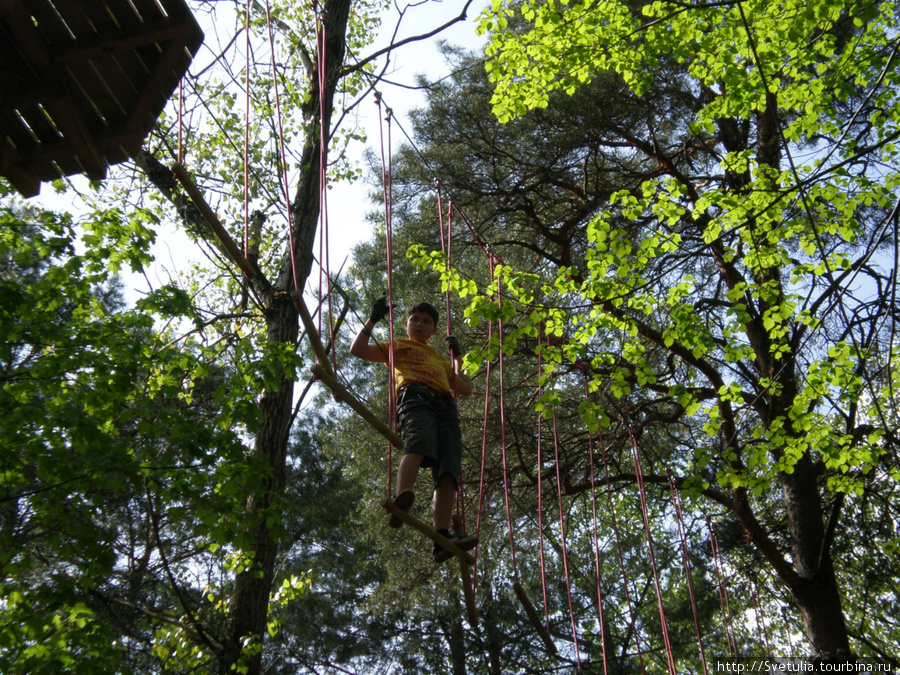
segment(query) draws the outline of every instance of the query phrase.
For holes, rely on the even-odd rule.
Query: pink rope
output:
[[[287,161],[284,143],[283,121],[281,110],[275,54],[274,34],[272,29],[270,13],[270,2],[266,0],[266,21],[271,53],[273,87],[275,92],[276,114],[278,129],[278,139],[282,169],[282,177],[285,194],[285,204],[287,211],[287,219],[291,266],[295,290],[300,290],[294,247],[293,227],[291,211],[292,211]]]
[[[468,218],[458,205],[451,203],[452,208],[456,211],[466,225],[470,233],[475,241],[484,253],[495,262],[500,262],[500,259],[498,255],[488,250],[486,246],[481,240]]]
[[[646,672],[643,659],[643,650],[628,583],[628,579],[617,521],[613,498],[609,472],[609,464],[606,451],[606,447],[601,436],[600,440],[604,469],[604,475],[607,488],[607,498],[613,531],[615,536],[617,555],[619,562],[623,585],[623,589],[628,609],[631,627],[635,640],[635,645],[642,675]]]
[[[323,304],[321,297],[323,285],[327,289],[329,336],[331,344],[335,345],[334,324],[330,268],[329,229],[327,198],[327,145],[329,122],[326,118],[325,102],[326,70],[326,29],[324,21],[320,21],[320,15],[316,11],[316,23],[319,99],[319,164],[320,178],[319,182],[320,196],[319,261],[319,306]],[[332,369],[337,374],[336,349],[331,349]],[[323,311],[319,313],[319,334],[323,334],[321,325]]]
[[[753,578],[752,573],[748,577],[751,587],[751,595],[756,619],[757,629],[759,636],[762,653],[771,653],[768,637],[764,621],[761,616],[761,610],[758,592],[758,587]]]
[[[675,512],[689,594],[700,658],[704,675],[708,673],[707,664],[700,626],[699,614],[693,582],[692,571],[683,514],[682,504],[680,494],[676,488],[674,478],[669,471],[670,491]]]
[[[581,663],[575,618],[568,561],[562,493],[562,481],[558,437],[556,409],[554,409],[552,420],[556,470],[558,505],[562,554],[572,632],[578,670],[581,671]]]
[[[183,81],[179,79],[178,90],[177,128],[177,146],[178,144],[177,155],[179,164],[183,164],[184,160],[183,141]]]
[[[607,651],[605,627],[603,612],[603,602],[601,585],[600,560],[600,549],[598,533],[599,526],[598,522],[594,457],[594,448],[593,435],[589,431],[588,439],[591,492],[592,515],[593,519],[593,541],[595,561],[598,615],[600,628],[604,673],[608,673]],[[586,373],[584,381],[585,400],[589,399],[589,378]]]
[[[244,254],[246,258],[249,254],[249,168],[249,142],[250,108],[251,101],[250,94],[250,4],[248,0],[246,7],[245,32],[246,69],[245,82],[244,159],[243,171],[244,175]]]
[[[541,576],[543,604],[545,623],[548,634],[550,633],[549,608],[544,548],[543,525],[543,483],[542,424],[542,412],[537,413],[537,454],[538,476],[538,517],[539,549]],[[538,354],[538,370],[539,378],[542,371],[542,356],[539,349]],[[538,344],[542,344],[542,325],[538,324]],[[539,399],[541,399],[543,386],[539,382],[538,393]]]
[[[505,406],[504,359],[502,347],[503,343],[503,320],[498,320],[498,336],[501,347],[499,355],[500,414],[502,458],[505,505],[509,537],[511,559],[514,578],[518,583],[519,579],[516,557],[513,524],[512,524],[507,453]],[[502,283],[498,283],[498,305],[502,308]]]
[[[390,159],[390,126],[391,112],[388,107],[386,116],[382,119],[381,110],[381,94],[376,91],[375,98],[379,111],[382,170],[382,176],[385,210],[388,299],[389,347],[388,351],[389,391],[388,395],[389,423],[391,429],[396,430],[396,415],[397,401],[395,387],[394,360],[394,331],[392,271],[393,267],[392,244],[392,185]],[[389,443],[388,454],[387,493],[390,499],[392,494],[391,486],[393,455],[393,445]],[[387,135],[388,155],[386,160],[385,153],[385,139],[384,124],[386,120],[388,128]]]
[[[732,627],[729,598],[720,554],[719,545],[712,522],[708,520],[709,537],[714,560],[714,565],[718,582],[718,588],[721,606],[723,611],[726,631],[726,635],[729,652],[732,656],[736,656],[737,652],[736,642]]]
[[[671,675],[677,675],[671,643],[665,614],[655,558],[647,505],[646,491],[643,476],[637,445],[630,426],[626,426],[631,443],[636,477],[638,487],[643,520],[648,546],[648,550],[657,598],[662,635],[666,651],[668,668]]]
[[[487,435],[489,418],[490,396],[490,390],[492,366],[492,362],[489,360],[486,366],[485,383],[484,416],[483,414],[481,459],[479,482],[479,491],[477,512],[476,519],[476,535],[480,537],[484,498],[484,483],[486,467]],[[473,569],[473,585],[477,588],[478,557],[476,557],[476,563]],[[488,341],[489,343],[493,335],[494,323],[490,322],[488,328]]]

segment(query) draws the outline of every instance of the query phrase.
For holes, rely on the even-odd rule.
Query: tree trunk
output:
[[[283,374],[279,389],[264,392],[259,402],[260,425],[255,440],[253,452],[265,457],[271,472],[263,481],[262,487],[247,499],[247,509],[257,518],[253,534],[253,565],[236,576],[226,624],[226,638],[220,672],[225,673],[233,672],[230,666],[240,659],[244,640],[249,637],[260,645],[265,633],[269,595],[273,580],[278,543],[272,534],[269,524],[272,510],[280,508],[276,501],[285,492],[285,462],[293,400],[294,382],[290,374]],[[267,312],[267,343],[296,344],[299,323],[297,312],[289,295],[276,295],[272,301]],[[261,652],[256,652],[250,661],[250,673],[261,672]]]
[[[351,0],[330,0],[324,3],[323,20],[325,28],[325,88],[319,92],[316,75],[311,72],[312,94],[303,112],[310,131],[305,140],[301,161],[302,173],[291,207],[291,227],[293,250],[286,246],[278,276],[267,299],[267,344],[295,349],[298,335],[298,315],[289,294],[295,287],[303,289],[312,267],[314,243],[320,208],[321,170],[320,102],[324,110],[324,125],[330,120],[335,92],[342,68]],[[286,451],[289,437],[294,378],[294,374],[286,369],[281,373],[279,389],[265,392],[259,402],[259,427],[253,450],[267,462],[272,472],[258,491],[247,498],[247,509],[258,518],[254,533],[254,565],[237,576],[229,605],[220,673],[233,673],[232,666],[242,658],[242,648],[249,642],[262,646],[266,628],[269,596],[271,591],[279,542],[273,536],[269,523],[278,518],[279,500],[284,491]],[[251,675],[262,673],[262,651],[252,651],[243,657]]]
[[[817,655],[847,655],[850,651],[848,634],[833,566],[825,541],[825,531],[822,504],[816,482],[815,466],[807,453],[798,461],[792,474],[783,474],[781,479],[783,499],[792,541],[792,550],[794,566],[799,578],[790,587],[802,617],[807,637]]]

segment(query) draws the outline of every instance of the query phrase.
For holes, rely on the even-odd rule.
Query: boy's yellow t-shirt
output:
[[[452,365],[430,345],[408,339],[394,339],[394,362],[395,384],[397,390],[413,382],[424,384],[449,396],[452,395],[451,383],[453,374]],[[389,358],[389,344],[377,344],[378,348]]]

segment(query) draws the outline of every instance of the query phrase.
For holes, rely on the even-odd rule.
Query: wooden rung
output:
[[[552,641],[545,625],[542,621],[530,599],[528,597],[524,589],[518,582],[514,582],[513,585],[514,592],[522,605],[530,621],[543,641],[548,650],[552,654],[557,654],[558,650],[556,646]]]
[[[201,213],[215,235],[219,240],[227,253],[237,265],[247,279],[253,279],[256,274],[254,269],[246,259],[205,199],[184,168],[180,163],[173,163],[171,167],[174,176],[181,184],[191,200]]]
[[[326,369],[332,375],[328,356],[304,299],[302,292],[298,289],[291,290],[291,296],[297,309],[312,347],[320,366]]]
[[[432,540],[437,543],[456,556],[464,563],[470,565],[474,564],[475,560],[468,552],[464,551],[444,537],[431,527],[414,517],[407,511],[396,507],[391,499],[386,499],[382,501],[382,505],[387,511],[415,529],[424,534]]]
[[[340,383],[325,367],[317,363],[311,369],[312,373],[331,389],[337,399],[347,404],[396,447],[402,449],[404,442],[387,424],[372,412]]]

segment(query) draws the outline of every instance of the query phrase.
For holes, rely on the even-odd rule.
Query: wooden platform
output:
[[[203,40],[202,32],[184,0],[0,0],[0,139],[3,143],[0,158],[0,171],[24,197],[38,195],[41,182],[83,172],[94,181],[105,178],[108,166],[124,161],[139,150]]]

